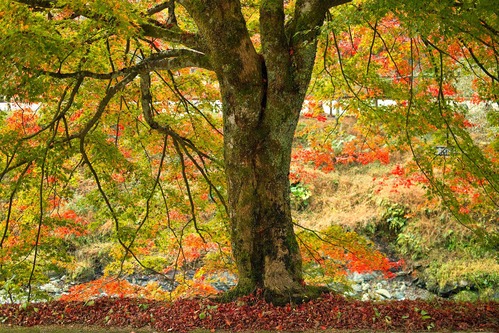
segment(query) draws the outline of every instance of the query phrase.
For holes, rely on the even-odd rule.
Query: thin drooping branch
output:
[[[154,195],[155,191],[158,186],[160,182],[162,170],[164,163],[166,155],[166,151],[168,139],[168,135],[165,135],[164,138],[160,161],[158,167],[158,169],[153,186],[148,197],[146,201],[146,213],[143,218],[136,231],[136,235],[137,235],[140,230],[148,218],[150,206],[150,202],[152,199]],[[129,247],[131,247],[132,246],[136,236],[135,236],[134,237],[131,241]]]
[[[35,236],[34,250],[32,266],[27,285],[28,289],[27,302],[29,303],[31,299],[32,291],[32,282],[33,280],[38,258],[39,247],[42,227],[44,219],[44,204],[43,200],[44,188],[44,182],[46,162],[47,157],[48,153],[48,149],[46,147],[44,154],[41,165],[41,170],[39,188],[39,216],[38,220],[36,238]]]
[[[487,167],[484,168],[483,163],[486,159],[477,160],[477,156],[471,156],[469,150],[463,147],[458,140],[458,136],[453,129],[444,113],[444,105],[446,105],[445,98],[443,91],[444,76],[443,69],[444,66],[443,61],[443,54],[439,53],[440,66],[439,77],[439,84],[438,101],[439,111],[440,115],[444,122],[446,127],[452,138],[455,144],[458,148],[461,153],[467,160],[471,164],[475,166],[476,170],[479,170],[481,174],[487,181],[492,188],[496,193],[499,193],[499,184],[495,181],[497,177],[495,175],[492,170],[487,171]],[[490,198],[497,207],[498,205],[490,196]],[[480,162],[482,165],[479,165]]]
[[[485,27],[490,33],[491,31],[491,34],[496,36],[499,37],[499,30],[493,27],[484,20],[482,19],[480,19],[480,22],[484,28]]]
[[[376,35],[377,34],[381,41],[391,61],[394,66],[397,73],[400,77],[404,77],[404,76],[399,68],[398,64],[395,60],[390,50],[391,49],[386,42],[384,37],[381,34],[377,28],[373,26],[370,22],[366,21],[366,22],[373,31]],[[338,51],[339,53],[339,49],[337,46]],[[394,38],[394,42],[395,44],[395,40]]]
[[[206,243],[205,239],[201,232],[197,219],[196,206],[195,206],[192,193],[189,180],[187,175],[185,161],[183,153],[177,141],[173,140],[174,147],[176,152],[179,157],[181,168],[181,172],[184,183],[186,189],[189,202],[189,205],[191,213],[191,220],[197,233],[201,238],[204,243]]]
[[[120,230],[121,230],[118,217],[112,204],[102,185],[100,178],[89,157],[86,151],[85,144],[85,139],[83,136],[80,140],[79,150],[85,164],[90,171],[97,186],[99,192],[104,201],[107,208],[111,215],[116,230],[118,243],[125,249],[125,257],[131,252],[133,256],[133,254],[129,247],[125,244],[123,240],[120,236]]]
[[[7,237],[13,205],[14,199],[24,177],[31,166],[31,164],[27,164],[25,168],[22,170],[10,195],[9,200],[6,218],[6,220],[4,228],[0,242],[0,249],[2,249],[5,241]]]
[[[439,52],[439,53],[444,54],[449,57],[455,62],[460,64],[460,65],[464,67],[465,65],[464,63],[455,56],[445,51],[441,48],[436,45],[426,38],[423,37],[421,38],[425,45],[429,45]]]
[[[154,119],[152,107],[152,97],[150,89],[151,83],[151,79],[149,73],[141,73],[140,78],[141,98],[141,102],[144,118],[151,128],[172,137],[176,151],[180,158],[182,165],[182,173],[188,193],[191,205],[191,211],[196,230],[198,230],[195,214],[194,204],[192,200],[188,179],[185,173],[184,152],[201,173],[209,186],[216,192],[217,196],[227,211],[227,207],[224,199],[221,193],[211,181],[206,168],[204,167],[204,158],[214,161],[210,156],[200,151],[191,141],[180,136],[168,125],[161,125]],[[200,165],[194,156],[188,151],[187,146],[196,153],[202,161],[203,165]]]
[[[370,65],[372,59],[373,51],[373,50],[375,43],[376,36],[378,32],[377,29],[378,22],[377,20],[372,28],[373,30],[373,35],[371,43],[369,50],[368,63],[367,61],[366,71],[366,75],[370,74],[369,73]]]
[[[469,52],[471,56],[475,62],[483,72],[493,80],[499,83],[499,77],[495,75],[492,74],[478,58],[471,47],[467,45],[463,42],[464,45]]]
[[[145,269],[149,271],[163,276],[168,279],[173,280],[168,277],[164,274],[156,270],[152,267],[147,266],[142,263],[136,256],[132,250],[133,245],[137,238],[140,231],[147,221],[149,217],[150,209],[150,204],[153,197],[156,191],[156,189],[160,184],[161,173],[163,166],[166,154],[166,149],[167,145],[168,135],[165,135],[164,138],[162,152],[158,169],[153,186],[148,197],[147,196],[145,212],[144,216],[138,226],[135,230],[127,247],[126,248],[132,255],[137,262]],[[126,254],[121,261],[120,268],[120,272],[123,271],[124,264],[126,259]]]
[[[141,105],[143,112],[144,118],[149,126],[153,129],[170,136],[178,142],[181,142],[199,155],[205,158],[214,162],[218,165],[223,165],[222,162],[203,152],[199,149],[196,146],[192,141],[187,138],[183,137],[174,131],[170,126],[166,124],[164,125],[157,122],[154,118],[154,113],[152,107],[152,96],[150,90],[151,83],[150,80],[150,74],[147,72],[142,72],[140,75],[141,103]]]
[[[82,130],[78,134],[71,136],[74,138],[79,138],[83,139],[86,135],[95,125],[99,120],[104,112],[108,104],[114,96],[136,77],[139,74],[136,72],[132,72],[126,76],[119,82],[115,85],[109,88],[104,98],[100,101],[96,112],[91,119],[87,122]]]
[[[227,214],[229,210],[224,197],[218,188],[214,184],[210,178],[209,172],[206,166],[205,161],[206,155],[201,154],[200,150],[194,150],[192,146],[188,144],[184,139],[178,136],[175,136],[176,142],[181,147],[183,152],[186,154],[189,159],[194,165],[198,171],[202,174],[203,178],[210,188],[210,193],[215,190],[216,196],[224,208]],[[201,163],[197,160],[195,156],[189,151],[188,147],[195,153],[201,162]],[[188,143],[192,144],[191,142]]]
[[[77,80],[63,108],[61,108],[64,103],[64,98],[65,92],[63,92],[63,95],[59,101],[56,114],[50,122],[46,125],[36,132],[30,135],[24,137],[19,141],[23,141],[31,139],[37,136],[48,129],[52,129],[54,125],[62,119],[63,119],[73,104],[77,94],[84,80],[83,76],[80,77],[77,77]]]
[[[452,204],[449,200],[448,196],[446,196],[443,190],[435,180],[430,171],[425,168],[420,159],[413,144],[412,136],[410,132],[410,119],[414,104],[415,93],[414,92],[414,66],[412,61],[411,64],[411,73],[409,83],[409,95],[408,104],[406,109],[404,130],[407,142],[408,145],[415,162],[418,168],[429,182],[433,190],[437,192],[439,196],[447,207],[452,207]],[[455,211],[451,209],[451,212],[458,222],[463,226],[474,233],[478,235],[478,232],[462,221],[455,213]],[[411,37],[410,53],[411,59],[413,59],[414,47],[414,42]]]
[[[50,122],[34,133],[23,137],[17,140],[16,145],[11,155],[7,157],[7,161],[4,169],[0,174],[0,181],[10,172],[24,165],[29,166],[36,158],[36,156],[26,155],[19,160],[15,161],[16,163],[13,164],[18,150],[25,141],[32,139],[36,137],[43,132],[49,130],[51,131],[53,135],[52,139],[48,141],[47,149],[52,149],[67,142],[69,143],[76,137],[70,137],[68,131],[66,130],[67,139],[61,140],[56,140],[55,137],[56,130],[53,128],[57,127],[61,119],[65,121],[65,116],[73,104],[77,93],[83,82],[83,77],[80,77],[76,82],[67,100],[64,103],[65,91],[64,91],[60,100],[59,100],[56,114]]]
[[[39,216],[38,220],[37,231],[34,246],[34,252],[32,266],[27,285],[28,285],[28,290],[27,301],[30,302],[32,291],[32,281],[34,280],[34,276],[38,258],[39,247],[42,228],[44,220],[44,214],[45,214],[43,197],[44,193],[44,184],[46,169],[46,163],[49,151],[54,141],[57,134],[57,131],[54,130],[51,137],[47,141],[45,149],[44,147],[43,157],[41,162],[41,166],[39,189]]]
[[[189,111],[189,107],[193,108],[196,112],[202,116],[203,118],[214,131],[223,137],[223,134],[208,118],[202,111],[182,94],[180,90],[175,81],[174,75],[171,70],[168,70],[169,77],[173,84],[171,86],[157,71],[156,73],[169,89],[178,97],[179,97],[187,112]]]
[[[4,152],[6,161],[4,169],[0,173],[0,183],[6,175],[11,171],[14,169],[19,167],[27,163],[27,161],[22,161],[22,163],[19,163],[19,162],[14,165],[11,164],[13,163],[20,145],[21,144],[17,143],[14,148],[14,149],[10,155],[9,152]]]
[[[333,44],[336,50],[339,65],[342,76],[349,90],[359,102],[370,109],[374,109],[373,106],[368,103],[362,99],[359,95],[360,89],[363,89],[360,87],[358,91],[355,91],[345,70],[342,57],[341,52],[335,31],[334,32],[334,28],[331,32],[333,37]]]

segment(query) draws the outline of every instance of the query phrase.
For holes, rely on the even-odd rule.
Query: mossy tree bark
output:
[[[310,79],[315,59],[318,29],[323,23],[328,8],[346,1],[302,0],[297,1],[294,18],[285,23],[284,1],[266,0],[261,2],[260,13],[260,27],[262,47],[262,54],[257,54],[250,39],[238,1],[181,1],[194,18],[210,50],[211,62],[220,82],[224,108],[224,140],[226,173],[227,177],[233,251],[239,273],[238,293],[247,293],[258,288],[263,289],[268,298],[275,302],[294,300],[306,297],[306,290],[303,284],[301,258],[291,219],[289,176],[292,142],[302,105]]]

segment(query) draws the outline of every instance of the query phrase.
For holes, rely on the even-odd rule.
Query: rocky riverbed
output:
[[[395,277],[389,279],[384,277],[382,274],[375,272],[374,273],[360,274],[355,272],[348,275],[348,279],[351,283],[351,290],[345,292],[345,295],[358,298],[364,301],[375,300],[402,300],[429,299],[438,296],[424,289],[417,286],[408,275],[403,272],[399,272]]]
[[[347,276],[351,288],[346,288],[340,285],[331,285],[332,289],[343,293],[345,296],[357,298],[364,301],[399,300],[429,299],[438,296],[418,286],[409,275],[403,272],[398,272],[394,278],[387,278],[382,274],[377,272],[361,274],[354,272]],[[176,288],[176,284],[170,276],[163,277],[143,275],[135,275],[127,277],[128,282],[135,285],[144,286],[151,282],[156,282],[164,291],[171,291]],[[39,290],[43,291],[55,299],[69,290],[75,283],[69,282],[65,276],[50,278],[49,282],[39,286]],[[212,286],[221,292],[226,291],[234,286],[237,282],[237,277],[230,273],[223,271],[206,277],[206,281],[211,281]],[[0,290],[0,303],[22,302],[25,300],[10,297],[5,290]],[[181,273],[192,277],[194,272]],[[104,294],[101,296],[113,296]]]

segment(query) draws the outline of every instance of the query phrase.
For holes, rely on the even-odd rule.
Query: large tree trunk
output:
[[[261,54],[257,53],[249,35],[239,1],[212,0],[207,1],[179,0],[193,17],[206,44],[211,65],[219,79],[224,109],[224,145],[232,244],[239,275],[239,283],[235,293],[246,294],[258,288],[263,289],[268,299],[275,303],[305,298],[307,294],[303,283],[300,253],[293,227],[290,208],[289,176],[292,142],[301,107],[310,79],[316,52],[318,27],[322,25],[326,11],[335,1],[313,0],[297,1],[294,19],[286,26],[283,1],[262,1],[260,11]]]
[[[225,157],[233,253],[236,261],[239,275],[238,291],[245,294],[260,287],[265,292],[266,298],[276,303],[295,301],[305,296],[302,276],[301,257],[297,241],[294,233],[290,205],[290,188],[289,177],[292,142],[303,98],[302,94],[270,94],[264,81],[261,88],[255,87],[253,92],[240,89],[223,89],[225,110],[224,115]],[[242,115],[257,114],[258,118],[250,119]]]
[[[302,261],[291,218],[289,173],[290,169],[292,143],[304,95],[299,89],[275,90],[271,82],[267,82],[264,62],[262,62],[262,77],[261,84],[252,88],[232,86],[226,80],[222,86],[224,109],[225,164],[228,186],[228,197],[231,226],[232,247],[239,274],[238,292],[245,294],[258,288],[264,290],[267,299],[275,303],[279,303],[299,300],[306,296],[302,275]]]

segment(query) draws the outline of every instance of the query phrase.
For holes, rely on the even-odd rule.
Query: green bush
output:
[[[291,195],[291,202],[292,208],[299,211],[307,208],[309,204],[309,200],[311,196],[311,192],[306,186],[301,184],[302,183],[296,183],[298,184],[294,184],[290,187]]]

